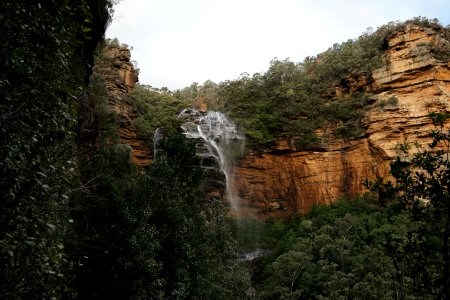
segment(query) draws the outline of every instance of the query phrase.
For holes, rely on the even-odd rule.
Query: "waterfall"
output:
[[[227,118],[223,113],[219,112],[211,111],[204,113],[194,109],[185,109],[180,113],[179,117],[187,121],[181,127],[186,137],[203,141],[210,155],[214,157],[218,165],[225,175],[226,184],[225,189],[225,198],[229,201],[230,207],[236,211],[239,211],[238,199],[233,187],[232,172],[233,163],[237,157],[243,153],[245,144],[245,139],[244,134],[240,133],[233,121]]]
[[[239,207],[239,198],[233,186],[233,165],[236,159],[244,153],[245,141],[245,137],[238,129],[233,121],[226,117],[223,113],[211,111],[205,113],[194,109],[185,109],[178,115],[184,122],[181,127],[186,137],[192,139],[196,140],[197,153],[202,159],[202,164],[205,169],[215,168],[216,169],[220,168],[225,177],[225,198],[229,203],[231,210],[231,214],[234,218],[237,226],[237,230],[236,235],[240,236],[251,237],[251,245],[241,245],[242,248],[236,258],[237,262],[249,264],[256,259],[261,257],[270,255],[272,253],[270,249],[261,248],[259,244],[259,235],[263,227],[262,223],[256,220],[252,216],[245,214],[245,208]]]
[[[164,128],[162,127],[160,127],[156,129],[153,137],[153,146],[154,158],[156,158],[158,154],[161,149],[161,141],[164,137],[165,135]]]

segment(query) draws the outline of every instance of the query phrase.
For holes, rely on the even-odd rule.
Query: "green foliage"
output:
[[[227,101],[225,107],[227,112],[242,128],[250,138],[250,143],[268,145],[281,137],[295,137],[299,149],[315,149],[324,147],[315,132],[318,128],[337,127],[337,135],[345,138],[354,137],[360,134],[361,130],[360,120],[367,105],[369,95],[362,93],[356,93],[333,101],[320,95],[319,91],[311,91],[311,80],[303,76],[299,66],[286,60],[282,61],[273,61],[270,70],[263,75],[255,74],[252,78],[243,77],[237,81],[222,83],[221,96]]]
[[[75,106],[89,75],[93,49],[102,37],[109,18],[111,3],[107,1],[50,1],[44,2],[2,1],[0,5],[0,34],[4,38],[0,50],[0,145],[0,298],[13,299],[34,299],[70,297],[71,263],[67,257],[65,249],[66,235],[71,223],[68,200],[75,172],[73,131]]]
[[[141,177],[137,182],[138,190],[129,211],[132,215],[141,215],[144,219],[132,218],[139,224],[148,224],[154,228],[156,247],[153,256],[145,248],[141,254],[146,256],[145,260],[152,262],[147,270],[137,272],[138,278],[144,277],[145,284],[140,283],[138,290],[143,299],[171,299],[175,298],[184,299],[189,298],[202,299],[214,290],[219,298],[221,294],[232,296],[242,292],[238,290],[231,290],[228,281],[232,278],[224,278],[231,269],[238,271],[233,261],[234,245],[226,215],[226,210],[222,202],[218,201],[212,202],[205,200],[202,190],[203,178],[203,172],[199,164],[199,158],[195,156],[195,145],[179,136],[166,140],[162,145],[162,150],[156,160],[151,166],[147,174]],[[142,269],[142,265],[136,261],[133,266]],[[132,236],[130,240],[137,241],[137,237]],[[146,211],[147,215],[143,215],[142,211]]]
[[[450,180],[449,148],[450,142],[450,136],[444,127],[450,117],[449,115],[433,113],[429,115],[437,129],[431,132],[432,142],[429,150],[420,149],[413,155],[408,154],[409,147],[404,147],[402,157],[398,157],[391,165],[391,173],[397,182],[385,182],[380,178],[373,182],[366,181],[366,185],[372,190],[378,192],[381,203],[392,203],[400,209],[404,209],[410,221],[415,225],[406,241],[406,246],[411,250],[413,275],[412,280],[415,292],[419,295],[431,295],[438,299],[447,299],[450,295],[450,196],[449,192]]]
[[[361,197],[353,200],[341,200],[329,206],[317,206],[307,215],[294,218],[289,222],[274,222],[271,230],[273,255],[260,262],[259,271],[253,276],[259,297],[263,299],[310,299],[349,298],[380,299],[415,298],[413,287],[413,271],[410,267],[411,257],[407,255],[407,237],[415,227],[405,214],[392,210],[384,210],[372,203],[370,199]]]
[[[334,101],[330,98],[334,91],[334,86],[345,76],[352,74],[370,73],[374,68],[381,66],[381,59],[383,40],[383,35],[377,31],[376,33],[368,32],[355,41],[350,40],[340,45],[336,44],[330,49],[316,57],[308,57],[301,63],[296,64],[287,60],[281,61],[273,59],[267,72],[263,74],[256,74],[252,77],[245,76],[235,81],[222,83],[220,94],[226,103],[226,110],[236,122],[240,124],[253,141],[259,144],[268,144],[281,136],[296,137],[300,148],[309,148],[320,147],[319,141],[315,134],[315,129],[331,127],[338,127],[338,135],[345,137],[354,137],[359,134],[360,120],[366,104],[367,95],[357,94]]]
[[[392,110],[397,108],[398,104],[398,98],[394,96],[392,96],[387,99],[388,100],[382,99],[381,99],[375,102],[375,104],[371,107],[377,108],[384,111],[389,109]]]
[[[448,42],[450,39],[450,28],[448,25],[446,28],[442,30],[443,36],[446,38],[447,42],[443,42],[437,43],[439,42],[432,43],[429,45],[431,49],[430,50],[431,54],[437,59],[442,61],[445,62],[449,61],[450,57],[450,43]]]
[[[181,100],[186,103],[188,103],[189,107],[195,107],[202,103],[206,104],[209,110],[213,110],[217,111],[223,108],[218,94],[219,90],[219,85],[210,80],[206,80],[201,86],[196,82],[192,83],[190,86],[180,90],[177,90],[174,94],[175,97]]]
[[[137,128],[139,133],[144,137],[152,141],[155,130],[160,127],[164,127],[168,135],[169,134],[177,132],[181,124],[181,123],[177,116],[183,108],[190,107],[187,103],[174,97],[169,92],[155,91],[151,87],[137,84],[132,94],[133,104],[137,111],[138,117],[134,120],[134,124]]]
[[[129,287],[124,285],[123,278],[123,268],[118,259],[128,248],[126,240],[129,229],[126,225],[123,214],[126,208],[127,196],[134,190],[133,179],[135,171],[130,159],[131,150],[128,146],[117,144],[103,148],[93,157],[91,164],[90,177],[83,178],[84,185],[80,187],[78,193],[71,196],[72,210],[71,215],[74,221],[71,233],[71,239],[67,244],[67,250],[71,258],[76,264],[73,271],[74,277],[72,285],[80,299],[99,297],[113,298],[117,297],[122,298],[127,297]]]

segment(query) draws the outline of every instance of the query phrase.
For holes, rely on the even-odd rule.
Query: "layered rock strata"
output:
[[[385,54],[385,66],[376,70],[371,74],[360,74],[343,79],[336,89],[336,97],[357,91],[372,92],[374,102],[362,121],[367,129],[364,136],[354,140],[346,141],[335,138],[331,132],[328,144],[321,152],[301,151],[295,147],[291,141],[280,141],[276,147],[262,153],[251,153],[234,168],[234,185],[237,189],[241,200],[241,207],[262,218],[267,217],[289,215],[296,212],[306,212],[315,204],[329,204],[344,196],[353,196],[366,192],[362,184],[365,179],[373,179],[377,176],[387,176],[389,172],[389,164],[398,153],[398,148],[400,144],[417,142],[422,145],[427,145],[431,140],[429,133],[434,127],[427,115],[431,112],[450,112],[450,62],[441,60],[435,57],[435,49],[449,49],[449,40],[444,31],[432,27],[426,28],[410,25],[402,31],[397,32],[387,38],[388,48]]]
[[[122,47],[112,45],[108,45],[104,51],[104,55],[111,64],[99,70],[106,80],[106,85],[108,92],[109,105],[115,113],[117,117],[119,128],[119,135],[122,144],[126,144],[131,147],[132,161],[139,166],[144,167],[150,164],[152,154],[149,147],[149,143],[144,138],[140,137],[132,122],[137,116],[137,114],[132,105],[130,94],[132,93],[135,84],[138,80],[137,72],[130,61],[131,55],[129,49]]]

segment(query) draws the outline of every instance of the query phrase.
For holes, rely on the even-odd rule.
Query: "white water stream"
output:
[[[239,220],[242,217],[239,205],[239,198],[233,186],[233,166],[237,158],[243,154],[245,149],[245,136],[238,129],[234,122],[220,112],[211,111],[204,113],[194,109],[185,109],[178,116],[186,122],[181,126],[186,137],[197,140],[203,140],[202,144],[197,142],[197,150],[201,152],[206,152],[213,157],[224,174],[226,179],[225,198],[229,203],[230,207],[238,218],[238,226],[246,226]],[[271,250],[267,249],[257,248],[255,250],[241,253],[237,257],[238,261],[244,263],[250,263],[257,258],[271,254]],[[155,138],[159,138],[163,132],[155,132]],[[155,147],[156,154],[159,147]]]
[[[210,154],[215,158],[225,175],[226,181],[225,198],[229,201],[231,208],[238,212],[239,209],[238,198],[233,187],[232,172],[233,163],[238,155],[243,153],[245,145],[245,136],[239,132],[233,121],[229,119],[221,112],[210,111],[206,113],[203,113],[193,109],[185,109],[180,113],[179,117],[188,120],[181,126],[186,137],[196,139],[203,139]]]
[[[165,135],[164,130],[165,129],[161,127],[156,129],[153,138],[153,148],[154,156],[152,157],[156,158],[157,157],[160,150],[160,143],[162,139],[163,139]]]

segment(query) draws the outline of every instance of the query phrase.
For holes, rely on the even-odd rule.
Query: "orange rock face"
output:
[[[135,84],[138,80],[137,74],[130,60],[131,55],[129,49],[113,46],[107,46],[105,50],[105,56],[111,60],[113,66],[112,71],[110,67],[103,70],[103,75],[106,80],[106,86],[108,90],[108,94],[109,104],[117,116],[119,127],[119,135],[122,143],[131,146],[132,160],[136,165],[143,167],[150,164],[152,155],[147,141],[139,136],[132,122],[136,117],[136,112],[132,105],[130,95],[132,92]]]
[[[389,47],[386,53],[386,65],[370,74],[373,79],[369,83],[365,74],[344,79],[336,88],[337,97],[359,90],[373,93],[375,103],[365,116],[363,120],[367,129],[364,137],[349,141],[343,141],[332,137],[327,148],[323,152],[299,151],[287,141],[280,141],[276,148],[260,154],[250,154],[237,165],[234,170],[235,185],[241,200],[241,209],[252,213],[261,218],[288,215],[297,212],[306,212],[315,204],[329,204],[344,196],[352,196],[366,192],[362,184],[365,179],[373,179],[377,176],[388,176],[389,164],[398,153],[398,148],[400,144],[417,142],[426,146],[431,140],[428,133],[434,128],[427,116],[430,112],[450,112],[450,62],[437,60],[431,53],[433,45],[449,44],[443,33],[433,28],[421,28],[412,25],[388,38]]]

